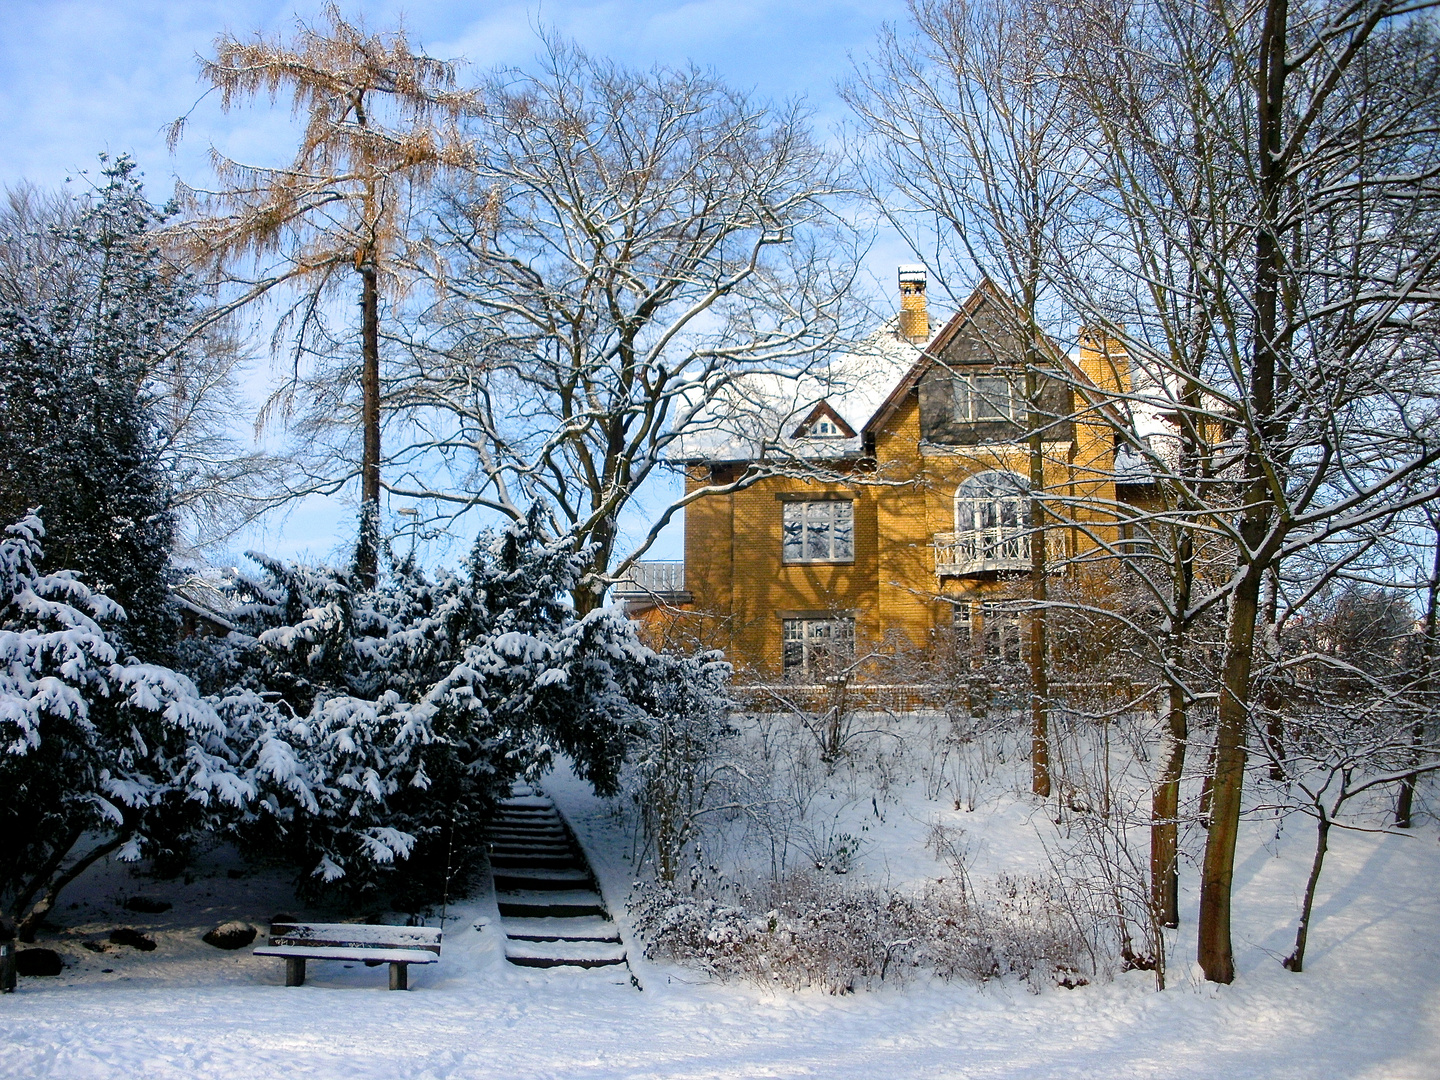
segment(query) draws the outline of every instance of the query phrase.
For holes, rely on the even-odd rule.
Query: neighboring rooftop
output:
[[[926,338],[909,339],[901,335],[899,315],[892,317],[849,350],[812,369],[790,376],[772,373],[743,375],[716,396],[683,436],[673,444],[669,456],[678,461],[715,463],[749,461],[767,457],[841,460],[862,455],[861,431],[891,390],[920,357]],[[842,425],[817,424],[817,407],[825,404]],[[938,325],[930,319],[930,332]]]

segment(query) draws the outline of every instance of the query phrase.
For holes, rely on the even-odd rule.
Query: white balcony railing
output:
[[[612,586],[615,597],[669,596],[685,592],[685,565],[684,561],[672,562],[637,562]]]
[[[1031,564],[1030,534],[1022,528],[1010,526],[948,533],[937,533],[934,537],[936,573],[942,576],[963,576],[988,572],[1030,570]]]

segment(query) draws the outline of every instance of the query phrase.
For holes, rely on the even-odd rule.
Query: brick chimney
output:
[[[1114,393],[1128,392],[1131,388],[1129,358],[1124,341],[1100,328],[1082,327],[1079,333],[1079,363],[1086,376],[1100,389]]]
[[[927,273],[922,264],[903,264],[898,267],[898,273],[901,302],[899,317],[899,334],[913,343],[924,343],[929,338],[929,323],[926,298]]]

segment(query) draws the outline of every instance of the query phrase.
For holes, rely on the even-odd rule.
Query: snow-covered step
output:
[[[530,834],[542,832],[566,834],[562,823],[557,820],[515,821],[496,819],[490,824],[490,831],[510,831],[520,833]]]
[[[623,945],[588,942],[573,942],[565,941],[534,943],[525,941],[507,940],[505,947],[506,957],[510,962],[521,966],[542,967],[570,966],[581,967],[593,967],[612,966],[626,962],[627,956]]]
[[[561,830],[520,830],[505,828],[489,830],[488,839],[493,843],[507,842],[522,843],[540,842],[569,843],[569,836]]]
[[[564,918],[506,918],[503,923],[504,932],[511,938],[518,940],[543,941],[585,941],[618,944],[621,940],[616,924],[607,917],[591,916]]]
[[[554,802],[545,796],[533,795],[515,796],[499,801],[498,806],[506,810],[539,810],[551,812],[555,812]]]
[[[571,845],[568,837],[536,837],[528,839],[510,836],[491,837],[489,842],[492,847],[513,848],[543,848],[547,849],[558,848],[569,849]]]
[[[547,891],[584,889],[593,887],[593,882],[589,873],[578,868],[559,870],[534,868],[528,869],[499,870],[494,873],[495,886],[497,890],[509,893],[519,890],[536,890]]]
[[[591,890],[522,890],[501,892],[497,890],[497,904],[503,920],[514,917],[535,918],[570,918],[586,916],[608,916],[603,901],[597,893]]]
[[[497,890],[497,898],[501,903],[524,904],[587,904],[598,905],[603,903],[599,893],[592,887],[563,890],[531,890],[527,889],[509,890]]]
[[[549,870],[567,870],[580,864],[580,860],[570,850],[560,854],[547,855],[532,851],[490,851],[490,865],[497,870],[520,870],[520,868],[549,868]]]
[[[491,831],[512,831],[529,833],[536,832],[552,832],[561,833],[565,831],[562,823],[558,820],[541,819],[537,820],[519,820],[497,819],[492,823]]]
[[[568,850],[572,846],[568,837],[552,836],[525,838],[510,836],[501,836],[488,839],[491,847],[517,848],[563,848]]]
[[[500,868],[506,865],[524,865],[524,867],[568,867],[580,864],[579,855],[568,848],[556,848],[556,850],[534,851],[529,848],[490,848],[490,864]]]

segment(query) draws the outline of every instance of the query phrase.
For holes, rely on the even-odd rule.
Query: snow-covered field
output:
[[[63,951],[71,965],[61,977],[22,979],[19,993],[0,998],[0,1077],[94,1077],[540,1078],[661,1077],[987,1078],[1138,1077],[1426,1080],[1440,1076],[1440,844],[1433,826],[1406,836],[1346,833],[1336,837],[1321,887],[1306,973],[1293,976],[1278,964],[1291,945],[1311,836],[1298,817],[1277,834],[1272,821],[1247,824],[1237,869],[1238,980],[1229,988],[1203,983],[1193,971],[1194,874],[1186,876],[1188,908],[1171,964],[1171,989],[1157,995],[1150,974],[1133,972],[1101,985],[1033,994],[1016,985],[923,984],[840,997],[704,983],[693,971],[635,961],[641,992],[622,973],[519,970],[503,962],[493,901],[485,892],[450,909],[441,964],[411,970],[411,993],[389,993],[384,970],[312,962],[306,987],[286,989],[279,961],[214,950],[198,941],[203,930],[234,917],[262,924],[295,902],[279,877],[249,871],[231,879],[222,863],[206,863],[191,883],[133,880],[122,867],[106,867],[61,904],[65,931],[45,935],[40,943]],[[617,912],[629,884],[628,846],[604,804],[567,777],[547,784],[584,841]],[[997,867],[1033,857],[1036,841],[1025,804],[1012,798],[969,812],[932,809],[964,827],[973,858]],[[870,825],[866,872],[900,879],[945,873],[922,849],[926,822],[894,805]],[[156,936],[158,950],[93,953],[80,946],[126,924]],[[172,899],[176,909],[158,917],[119,911],[117,900],[134,893]]]

